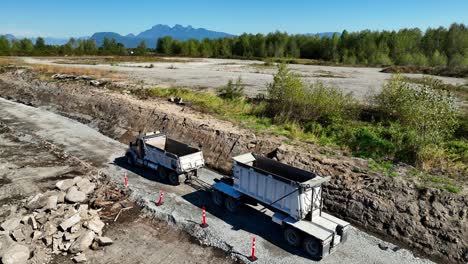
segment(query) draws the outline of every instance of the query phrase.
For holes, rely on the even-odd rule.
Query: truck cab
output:
[[[184,143],[168,138],[166,134],[158,132],[147,133],[143,135],[141,133],[134,141],[130,142],[125,155],[129,164],[133,166],[135,165],[147,167],[153,169],[157,172],[157,176],[162,180],[168,179],[171,184],[178,185],[181,177],[185,177],[185,181],[189,181],[193,176],[197,176],[197,169],[204,167],[204,158],[201,150],[190,146]]]

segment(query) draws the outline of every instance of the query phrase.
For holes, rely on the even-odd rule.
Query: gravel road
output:
[[[107,64],[90,65],[84,64],[56,64],[56,61],[73,60],[64,58],[56,59],[32,58],[26,57],[25,62],[35,64],[60,65],[64,67],[109,70],[125,74],[134,82],[139,83],[143,81],[145,85],[179,86],[195,89],[207,89],[212,91],[217,88],[225,85],[230,80],[234,80],[241,76],[246,86],[245,91],[248,96],[255,96],[266,91],[266,85],[273,81],[272,75],[277,71],[274,66],[264,67],[262,61],[226,59],[188,59],[182,62],[154,62],[142,63],[124,62],[111,65]],[[351,92],[357,99],[363,99],[370,93],[379,91],[384,83],[392,75],[387,73],[381,73],[381,68],[357,67],[343,67],[312,65],[303,65],[293,64],[289,67],[307,82],[321,81],[339,88],[346,92]],[[464,84],[468,82],[465,78],[458,78],[432,76],[450,84]],[[422,77],[422,74],[404,74],[410,77]],[[153,68],[148,68],[149,64],[153,64]]]
[[[201,180],[190,185],[170,186],[156,181],[153,173],[147,170],[128,168],[123,164],[122,159],[126,146],[103,135],[91,128],[75,121],[48,111],[0,99],[0,120],[16,131],[26,131],[60,146],[68,153],[101,168],[117,182],[121,183],[123,173],[126,169],[130,169],[129,175],[130,189],[134,198],[147,208],[147,213],[168,222],[178,229],[183,229],[199,239],[202,243],[228,250],[234,255],[244,260],[250,251],[250,241],[254,235],[257,239],[257,255],[259,259],[256,263],[309,263],[314,262],[300,251],[286,245],[281,238],[280,228],[271,222],[268,216],[271,212],[252,207],[244,207],[238,215],[231,215],[211,205],[206,189],[215,177],[221,177],[217,173],[207,170],[201,170]],[[433,263],[428,260],[415,257],[412,252],[381,240],[358,229],[352,228],[347,242],[320,263],[328,264],[355,263]],[[202,205],[207,205],[209,227],[203,230],[199,227]],[[163,187],[166,191],[163,207],[156,207],[154,203]],[[135,244],[138,244],[138,238],[135,238]]]

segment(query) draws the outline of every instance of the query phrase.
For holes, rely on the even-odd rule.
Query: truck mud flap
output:
[[[339,225],[336,229],[337,233],[337,234],[341,236],[340,243],[343,243],[347,241],[348,233],[349,226],[344,226],[344,227]]]
[[[322,255],[321,257],[323,258],[327,256],[331,253],[332,248],[331,247],[331,241],[325,242],[326,241],[322,242]]]

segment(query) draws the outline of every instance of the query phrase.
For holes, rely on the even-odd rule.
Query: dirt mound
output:
[[[202,147],[207,164],[211,167],[224,172],[230,172],[232,156],[247,152],[260,153],[287,163],[325,175],[332,175],[332,181],[328,184],[325,194],[325,206],[327,210],[348,220],[365,229],[394,239],[410,247],[418,249],[431,256],[447,261],[463,263],[468,262],[468,220],[468,198],[430,188],[419,189],[416,185],[402,177],[390,177],[369,172],[367,161],[336,155],[321,155],[314,146],[309,152],[298,147],[282,146],[281,139],[268,137],[258,137],[246,130],[221,122],[216,122],[182,107],[158,101],[139,101],[128,96],[82,84],[45,82],[31,79],[24,74],[20,77],[4,73],[0,78],[0,96],[36,106],[45,106],[96,128],[105,134],[122,142],[126,142],[140,131],[150,131],[161,130],[170,134],[172,138]]]

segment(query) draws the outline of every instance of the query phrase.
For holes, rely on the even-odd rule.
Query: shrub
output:
[[[468,141],[460,140],[452,140],[454,141],[450,141],[446,144],[448,152],[452,155],[455,160],[458,160],[464,163],[468,164]]]
[[[234,84],[232,80],[229,80],[226,86],[219,88],[217,92],[219,97],[226,99],[231,99],[229,100],[238,99],[244,97],[244,88],[245,86],[242,81],[241,77],[240,76]]]
[[[437,82],[432,79],[428,78],[420,85],[411,84],[405,81],[401,75],[394,75],[390,81],[385,84],[381,92],[374,97],[374,101],[379,109],[390,119],[399,121],[400,123],[417,132],[417,143],[423,145],[431,143],[438,143],[452,135],[458,124],[454,101],[450,94],[444,90],[438,89]]]
[[[355,130],[352,138],[349,145],[355,154],[355,155],[363,157],[369,157],[379,159],[391,154],[395,152],[395,146],[390,140],[384,139],[381,135],[381,131],[376,131],[375,129],[371,129],[367,127],[362,127]]]
[[[351,114],[354,107],[355,101],[350,94],[345,94],[340,90],[334,87],[329,87],[320,82],[316,82],[307,87],[296,74],[292,73],[284,64],[279,64],[277,73],[274,77],[273,83],[269,84],[267,88],[269,101],[268,108],[268,113],[278,121],[282,122],[287,121],[296,121],[303,122],[318,121],[324,123],[329,123],[336,119],[341,119],[346,115]]]

